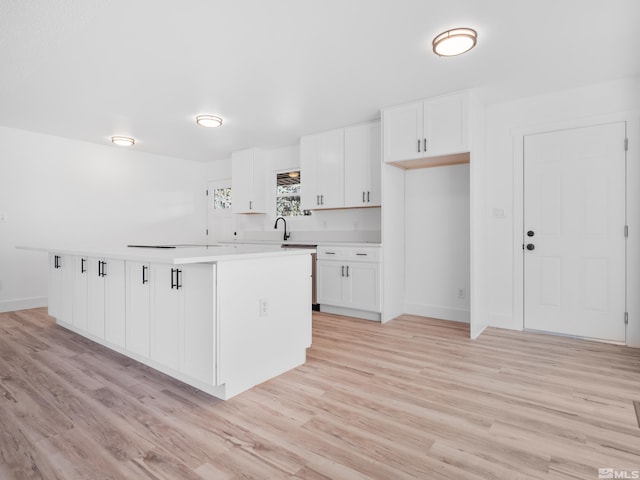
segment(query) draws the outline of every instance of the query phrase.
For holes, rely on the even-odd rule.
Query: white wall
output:
[[[515,329],[522,329],[522,276],[521,253],[522,203],[522,161],[521,150],[522,134],[621,120],[629,120],[630,149],[628,155],[628,180],[631,184],[628,201],[628,220],[632,231],[640,231],[640,215],[638,211],[640,180],[637,121],[640,110],[640,79],[625,79],[499,104],[490,105],[487,109],[486,166],[485,176],[486,186],[485,212],[481,220],[487,233],[485,256],[488,266],[486,279],[489,325]],[[636,305],[640,286],[632,283],[629,287],[630,312],[629,341],[640,345],[640,305]],[[631,235],[629,239],[631,278],[636,284],[640,279],[637,272],[640,266],[633,256],[640,248],[640,237]],[[506,214],[504,218],[493,217],[494,208],[502,209]]]
[[[206,202],[203,194],[207,168],[205,164],[138,152],[110,145],[99,145],[7,128],[0,128],[0,213],[6,214],[7,222],[0,225],[0,312],[46,304],[47,290],[47,262],[45,254],[16,250],[15,245],[65,246],[81,244],[104,245],[125,245],[129,243],[186,243],[203,241],[206,218]]]
[[[367,241],[380,242],[381,223],[380,218],[380,208],[360,208],[322,211],[313,211],[311,216],[291,217],[287,219],[287,226],[292,235],[289,241]],[[280,240],[282,236],[282,224],[276,232],[273,227],[276,216],[275,211],[275,194],[276,172],[300,169],[299,152],[299,145],[292,145],[268,151],[267,189],[269,212],[265,214],[235,214],[233,220],[238,241],[267,240]],[[211,181],[231,178],[231,159],[213,162],[208,168],[207,180]],[[215,230],[215,225],[209,229]]]
[[[405,312],[430,317],[469,322],[470,312],[470,200],[469,165],[459,165],[410,170],[405,171],[405,213],[407,220],[405,227]],[[464,298],[458,298],[458,289],[462,289]]]

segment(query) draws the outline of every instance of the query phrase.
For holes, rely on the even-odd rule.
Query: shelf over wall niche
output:
[[[439,156],[392,162],[387,162],[390,164],[405,170],[419,169],[451,165],[466,164],[470,163],[470,153],[468,152],[462,153]]]

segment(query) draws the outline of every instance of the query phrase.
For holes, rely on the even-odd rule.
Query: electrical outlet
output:
[[[269,305],[267,299],[260,299],[259,302],[259,315],[260,317],[264,317],[268,316]]]
[[[464,288],[458,288],[457,291],[457,298],[459,299],[463,299],[466,297],[466,293]]]

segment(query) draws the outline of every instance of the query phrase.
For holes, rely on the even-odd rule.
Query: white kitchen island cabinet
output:
[[[119,347],[125,347],[126,326],[125,321],[125,274],[124,261],[112,258],[96,257],[87,257],[88,286],[88,320],[87,331],[93,335]]]
[[[173,249],[55,249],[28,247],[21,248],[54,252],[50,256],[51,315],[64,327],[219,398],[227,399],[306,362],[306,348],[311,347],[311,266],[309,258],[314,249],[285,250],[279,246],[251,245],[227,245]],[[73,322],[73,305],[83,306],[83,299],[75,296],[86,297],[88,316],[87,326]],[[88,271],[65,273],[63,265],[85,267]]]
[[[150,358],[150,322],[151,314],[150,263],[146,262],[142,262],[126,261],[126,302],[126,349],[131,352],[146,358]]]
[[[151,359],[167,367],[179,371],[188,376],[210,384],[214,384],[214,361],[213,354],[215,341],[212,323],[214,303],[213,297],[214,269],[213,264],[200,264],[180,266],[153,263],[151,267],[151,282],[152,286],[150,334],[150,355]]]

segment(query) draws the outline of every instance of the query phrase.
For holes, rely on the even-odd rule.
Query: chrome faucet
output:
[[[287,233],[287,227],[286,220],[284,217],[280,216],[276,219],[274,226],[274,229],[277,229],[278,225],[278,221],[281,220],[284,222],[284,233],[283,240],[286,241],[290,238],[290,234]]]

